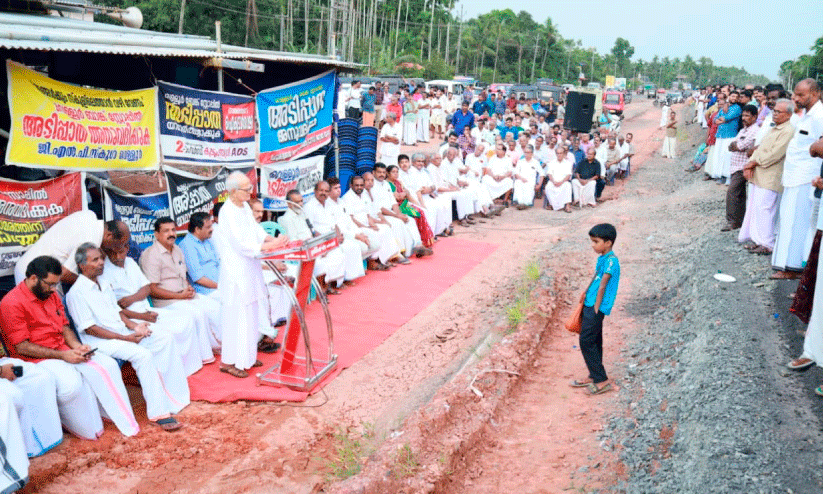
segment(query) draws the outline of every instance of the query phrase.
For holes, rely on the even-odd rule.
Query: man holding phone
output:
[[[33,363],[28,365],[48,372],[57,385],[57,400],[63,425],[71,432],[79,437],[94,440],[102,434],[103,426],[97,401],[124,435],[131,436],[139,431],[117,363],[109,356],[93,352],[93,348],[82,344],[70,326],[61,300],[56,291],[62,269],[61,263],[54,257],[41,256],[33,259],[25,269],[25,279],[0,301],[0,330],[12,356]]]

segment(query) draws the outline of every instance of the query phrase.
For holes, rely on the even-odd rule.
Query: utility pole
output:
[[[432,5],[430,21],[430,25],[428,41],[429,48],[428,55],[428,60],[431,61],[432,47],[432,42],[433,24],[435,9],[436,6],[434,0],[432,0]],[[421,54],[422,56],[422,51]]]
[[[335,58],[336,56],[336,28],[335,24],[336,22],[336,4],[335,0],[330,0],[329,22],[329,26],[328,30],[329,36],[329,44],[328,53],[330,57]],[[282,50],[282,34],[281,36],[281,52]],[[282,16],[281,18],[281,27],[282,25]],[[282,33],[282,26],[281,31]]]
[[[456,63],[455,74],[460,73],[460,59],[462,39],[463,24],[462,20],[463,12],[463,8],[461,4],[460,20],[457,49],[456,58]]]
[[[186,0],[181,0],[181,6],[179,22],[178,29],[178,34],[182,34],[183,32],[184,18],[185,14]]]
[[[221,21],[215,21],[216,39],[216,50],[218,54],[222,52],[221,25]],[[218,70],[218,76],[217,80],[218,84],[218,91],[224,91],[224,85],[222,63]]]
[[[284,38],[285,22],[284,15],[280,14],[280,30],[279,49],[282,53],[284,46]]]
[[[451,24],[452,23],[448,22],[447,27],[447,33],[445,45],[445,55],[444,59],[446,64],[448,65],[449,61],[450,43],[450,28]]]
[[[535,43],[533,61],[531,75],[531,79],[530,79],[533,84],[534,81],[535,69],[537,53],[538,49],[539,36],[539,32],[536,36]]]

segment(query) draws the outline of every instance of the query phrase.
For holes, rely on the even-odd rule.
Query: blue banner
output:
[[[121,220],[128,225],[131,235],[132,243],[136,244],[141,251],[151,245],[154,240],[154,224],[157,218],[165,216],[170,216],[168,195],[165,191],[149,195],[138,196],[132,195],[120,195],[108,189],[107,194],[112,206],[113,218]]]
[[[256,156],[254,110],[255,104],[252,97],[219,92],[206,91],[158,81],[159,117],[161,155],[164,163],[193,164],[220,166],[225,164],[254,165]]]
[[[327,144],[331,141],[336,77],[334,69],[314,77],[261,92],[257,96],[257,114],[260,127],[259,148],[259,163],[263,165],[288,162],[310,153]]]

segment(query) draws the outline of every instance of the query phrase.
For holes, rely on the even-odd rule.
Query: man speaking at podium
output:
[[[220,211],[220,265],[218,285],[221,293],[221,324],[223,336],[220,371],[242,379],[248,376],[247,369],[263,365],[256,357],[259,337],[259,328],[269,320],[268,294],[258,254],[282,248],[288,241],[288,237],[284,235],[275,238],[267,234],[255,220],[253,213],[248,204],[253,188],[249,178],[241,172],[233,172],[226,178],[226,187],[229,197]]]

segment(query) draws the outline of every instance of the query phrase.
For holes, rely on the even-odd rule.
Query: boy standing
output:
[[[589,232],[593,250],[598,254],[595,275],[585,293],[581,295],[583,306],[579,344],[584,359],[589,372],[589,379],[572,381],[572,387],[586,387],[589,393],[593,395],[610,391],[612,387],[602,363],[603,347],[602,327],[604,317],[611,312],[618,289],[620,274],[619,260],[612,250],[616,235],[616,228],[607,222],[593,227]]]

